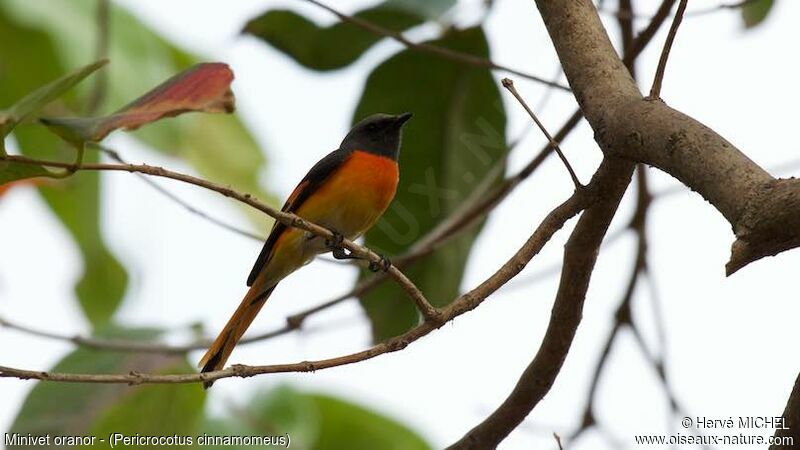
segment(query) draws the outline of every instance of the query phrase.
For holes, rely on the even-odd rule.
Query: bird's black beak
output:
[[[407,112],[396,116],[395,117],[396,123],[398,127],[400,127],[406,123],[412,116],[412,114],[408,112]]]

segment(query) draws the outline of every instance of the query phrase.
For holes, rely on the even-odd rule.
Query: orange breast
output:
[[[354,151],[344,163],[318,191],[299,208],[298,215],[320,224],[334,229],[351,239],[368,230],[386,209],[394,197],[399,179],[399,170],[396,162],[392,159],[361,151]]]

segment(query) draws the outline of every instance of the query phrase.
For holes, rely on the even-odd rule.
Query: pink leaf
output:
[[[230,85],[234,77],[233,73],[225,63],[203,63],[195,66],[171,78],[128,105],[108,116],[93,118],[56,118],[42,119],[42,122],[59,135],[72,142],[98,142],[116,129],[134,130],[145,124],[167,117],[172,117],[188,112],[230,113],[235,110],[235,101]]]

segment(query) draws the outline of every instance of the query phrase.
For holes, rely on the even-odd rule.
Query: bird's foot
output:
[[[344,238],[342,234],[332,230],[333,237],[325,241],[326,246],[330,249],[333,257],[338,260],[357,259],[358,257],[353,255],[346,250],[342,245]]]
[[[332,231],[333,235],[332,238],[326,238],[325,245],[329,248],[333,250],[339,248],[340,250],[344,239],[344,236],[340,233],[336,231]]]
[[[381,259],[378,263],[370,262],[368,267],[370,271],[375,272],[380,271],[387,272],[391,266],[391,261],[383,255],[379,255]]]

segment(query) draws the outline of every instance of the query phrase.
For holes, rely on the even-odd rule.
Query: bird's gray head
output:
[[[341,143],[340,148],[347,150],[359,150],[391,158],[395,160],[397,159],[401,142],[402,127],[411,117],[412,113],[405,113],[398,115],[393,115],[378,113],[370,116],[357,123],[350,131]]]

